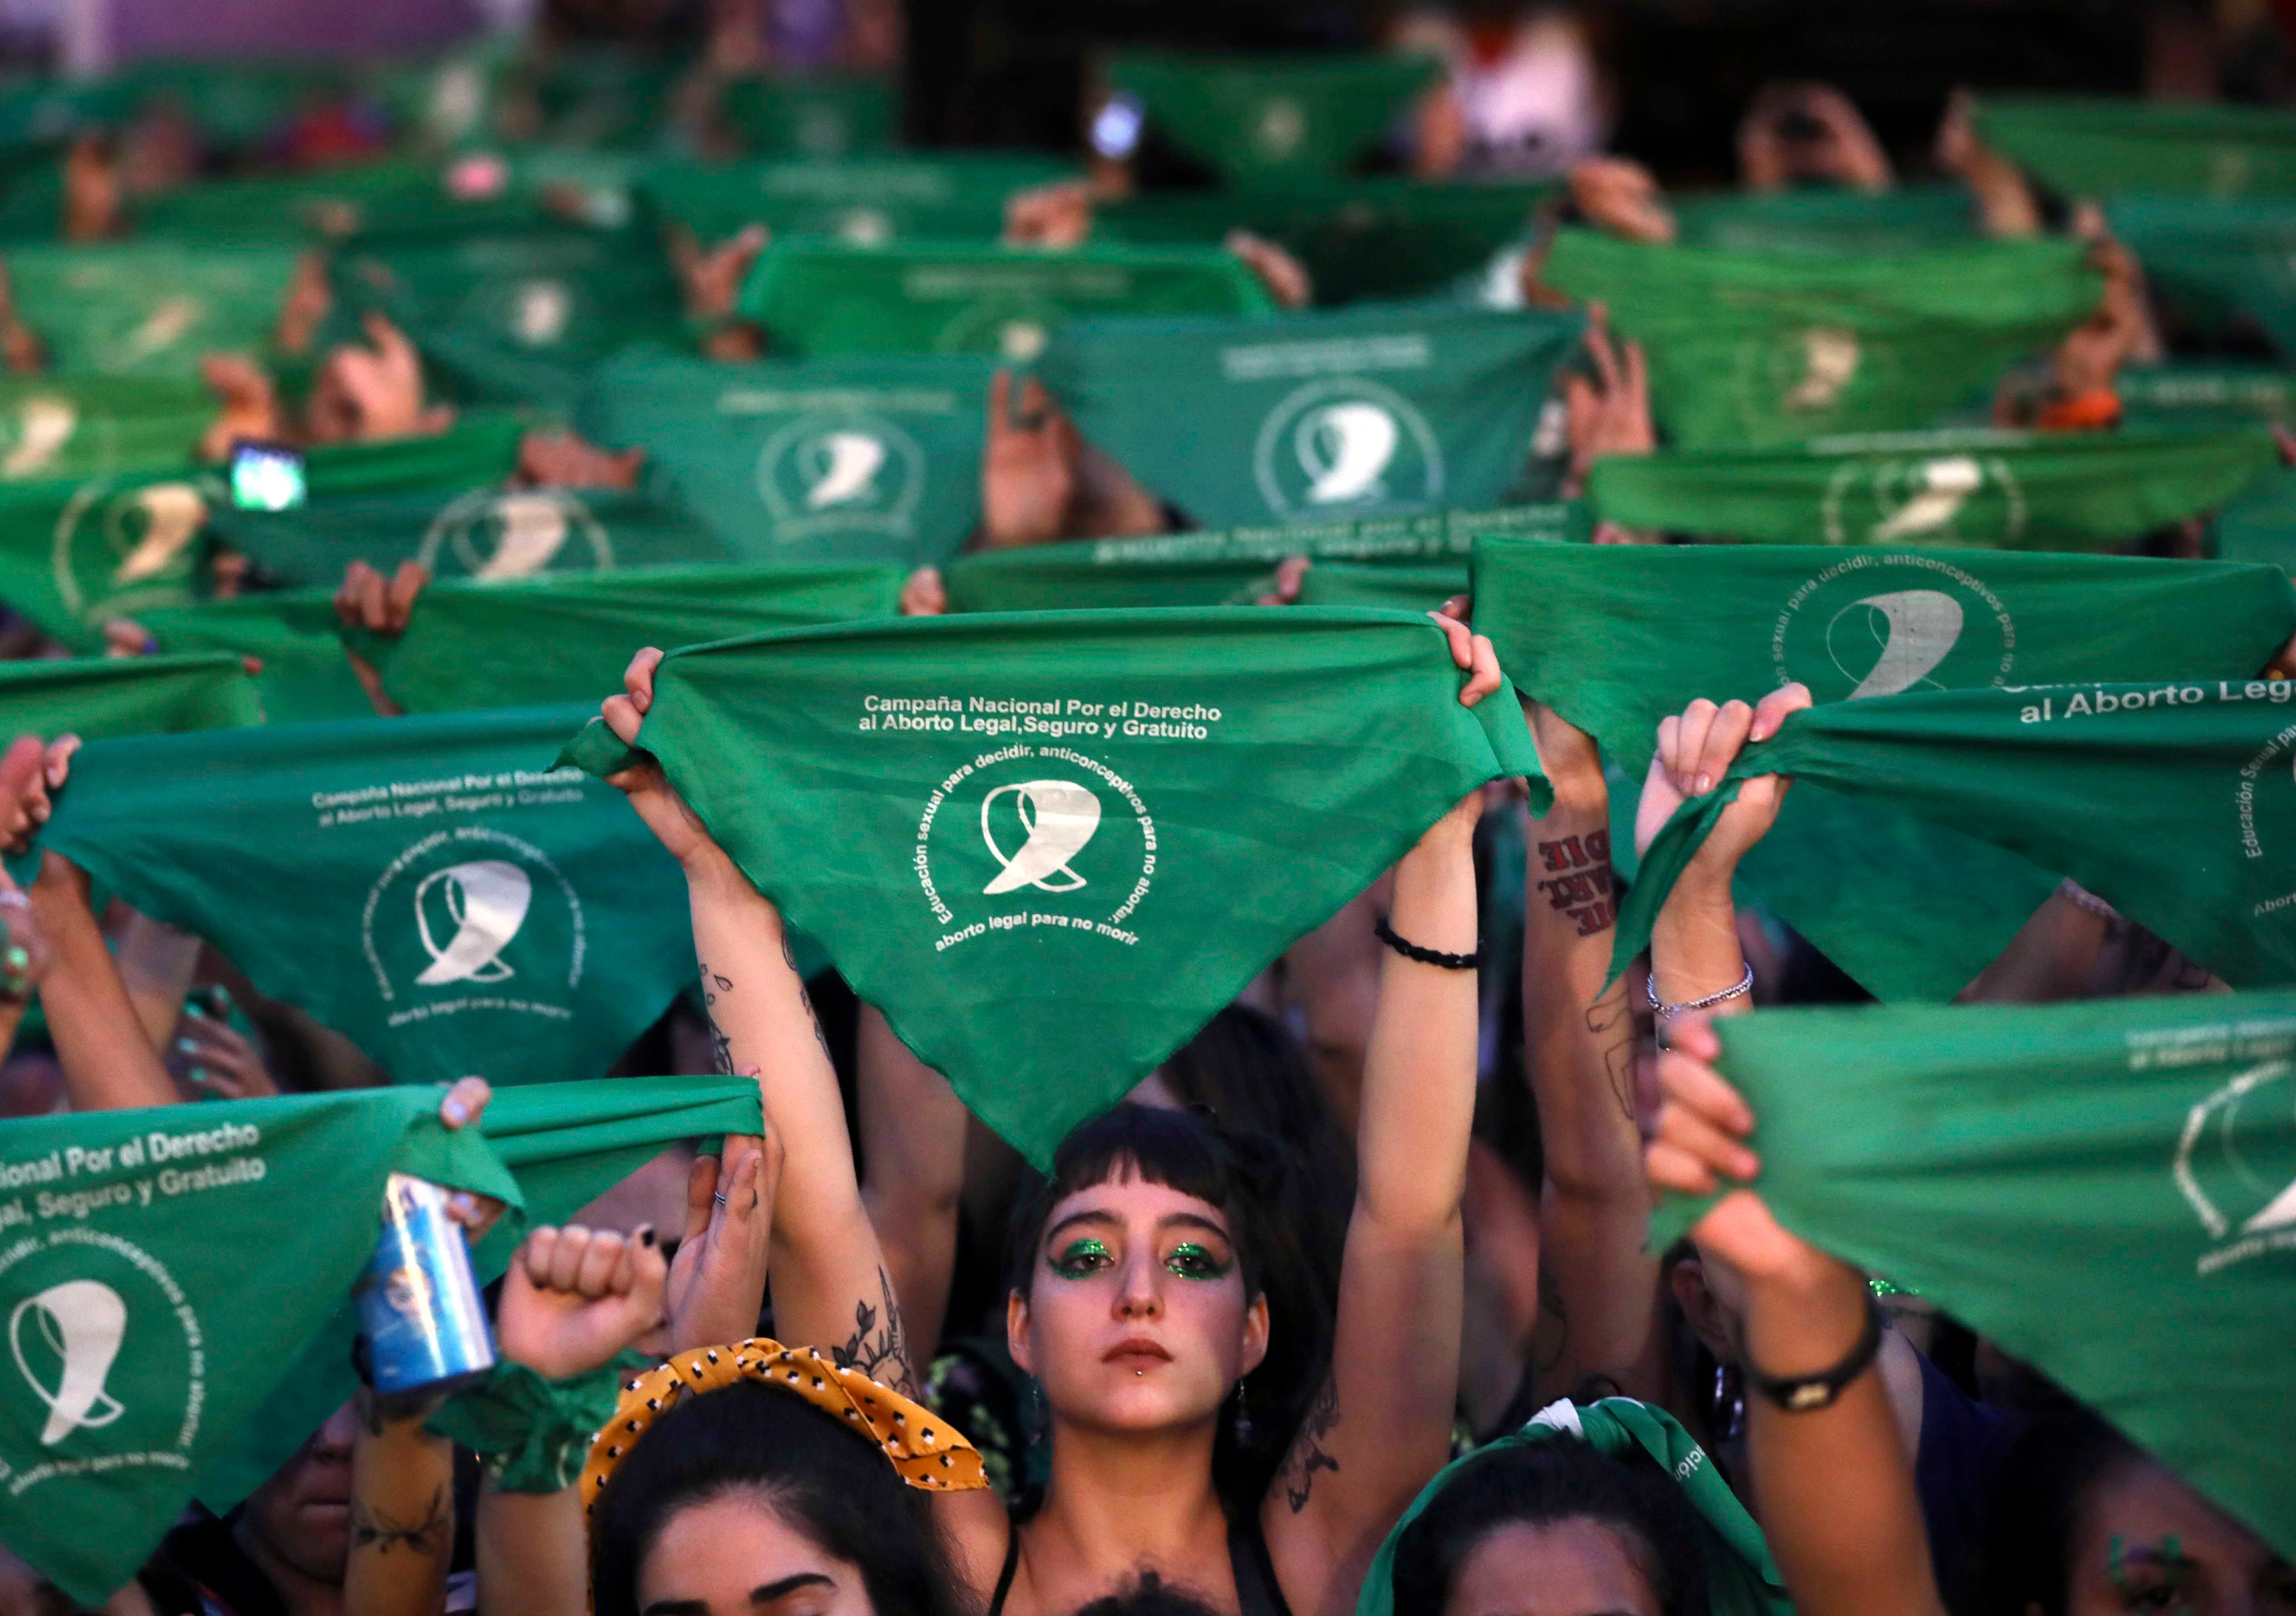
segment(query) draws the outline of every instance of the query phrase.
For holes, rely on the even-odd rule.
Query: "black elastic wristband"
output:
[[[1374,933],[1382,942],[1405,958],[1446,969],[1465,971],[1477,969],[1481,962],[1482,955],[1480,948],[1471,954],[1448,953],[1424,947],[1410,942],[1398,935],[1390,927],[1387,916],[1382,915],[1375,918]]]
[[[1866,1309],[1865,1327],[1857,1341],[1840,1362],[1829,1369],[1813,1375],[1782,1378],[1767,1375],[1753,1365],[1741,1338],[1739,1365],[1745,1384],[1783,1411],[1790,1413],[1812,1412],[1833,1407],[1843,1390],[1875,1362],[1881,1346],[1884,1325],[1883,1312],[1868,1287],[1860,1286]]]

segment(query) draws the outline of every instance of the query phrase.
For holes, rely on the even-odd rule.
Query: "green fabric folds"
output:
[[[1586,539],[1589,526],[1583,504],[1570,502],[1499,509],[1063,543],[966,554],[944,570],[950,611],[978,611],[1253,604],[1275,587],[1278,563],[1293,555],[1310,559],[1310,579],[1323,568],[1343,563],[1406,571],[1457,564],[1472,552],[1474,535],[1508,532],[1554,541]]]
[[[1220,248],[1091,246],[1059,252],[995,244],[898,242],[881,248],[856,248],[832,242],[800,239],[777,244],[760,255],[739,296],[738,310],[765,327],[773,354],[806,358],[889,354],[982,353],[1022,364],[1037,357],[1054,328],[1069,318],[1095,315],[1236,316],[1265,313],[1274,307],[1259,280],[1240,258]]]
[[[1620,914],[1614,970],[1644,948],[1659,906],[1742,779],[1759,773],[1784,773],[1868,805],[1878,802],[1992,843],[2071,878],[2236,988],[2296,980],[2296,775],[2289,767],[2296,748],[2295,681],[2186,677],[2146,684],[2062,684],[1911,693],[1824,705],[1791,716],[1773,740],[1747,749],[1714,792],[1684,804],[1649,849]]]
[[[1984,98],[1975,109],[1979,136],[2053,189],[2069,198],[2192,194],[2216,197],[2296,194],[2296,113],[2275,108],[2037,96]]]
[[[1556,236],[1544,271],[1547,283],[1578,299],[1604,300],[1617,330],[1647,347],[1654,412],[1675,447],[1697,449],[1765,447],[1833,434],[1921,428],[1984,392],[2015,359],[2050,347],[2097,305],[2103,280],[2082,264],[2083,245],[2074,241],[1985,242],[1897,253],[1781,254],[1632,243],[1576,228]]]
[[[460,580],[431,587],[418,600],[406,634],[393,638],[358,633],[350,643],[378,669],[386,693],[406,711],[420,713],[598,700],[617,691],[629,658],[644,645],[671,647],[782,628],[893,614],[906,572],[897,563],[823,563],[801,566],[650,569],[625,573],[534,578],[498,585]]]
[[[767,74],[731,81],[721,90],[721,111],[745,151],[758,156],[827,160],[882,151],[897,144],[900,117],[899,86],[895,79],[873,74],[813,72]]]
[[[89,375],[13,377],[0,381],[0,483],[17,483],[37,479],[87,479],[188,468],[195,443],[216,415],[216,401],[199,382],[151,378]]]
[[[1836,1255],[1909,1287],[2053,1379],[2286,1554],[2296,1554],[2296,1396],[2286,1374],[2287,1290],[2296,1230],[2296,1109],[2289,1102],[2296,1041],[2296,994],[2093,1001],[2067,1006],[1769,1011],[1718,1021],[1721,1071],[1745,1095],[1756,1118],[1761,1194],[1784,1226]],[[1654,1215],[1654,1242],[1684,1229],[1703,1204],[1674,1198]]]
[[[2270,432],[2254,426],[2208,431],[2033,434],[1979,430],[1826,439],[1783,448],[1605,456],[1595,463],[1587,495],[1598,517],[1632,528],[1773,543],[1895,544],[2036,549],[2106,549],[2221,505],[2279,463]]]
[[[258,660],[253,682],[267,722],[290,723],[373,717],[373,705],[344,654],[332,588],[316,588],[258,592],[229,599],[150,608],[138,612],[133,620],[146,630],[160,652],[225,652]]]
[[[0,661],[0,726],[9,737],[30,733],[49,738],[70,732],[87,740],[122,736],[166,734],[261,725],[266,717],[258,689],[238,657],[217,652],[144,657]]]
[[[1792,1616],[1792,1606],[1760,1530],[1704,1450],[1672,1416],[1655,1406],[1621,1396],[1582,1405],[1562,1400],[1543,1410],[1523,1427],[1455,1460],[1427,1484],[1388,1535],[1367,1572],[1358,1600],[1356,1616],[1397,1616],[1392,1566],[1401,1536],[1464,1470],[1513,1450],[1550,1442],[1579,1440],[1636,1469],[1654,1468],[1680,1488],[1700,1521],[1699,1551],[1707,1575],[1710,1606],[1715,1616]]]
[[[425,1421],[425,1429],[480,1454],[491,1483],[501,1491],[546,1494],[561,1492],[578,1482],[593,1440],[615,1416],[624,1367],[618,1360],[563,1382],[551,1382],[522,1364],[498,1358],[485,1382],[457,1392]],[[629,1354],[636,1365],[652,1366]]]
[[[481,1074],[502,1085],[594,1077],[659,1017],[690,975],[677,869],[611,789],[549,764],[554,744],[594,706],[262,727],[234,734],[90,744],[74,759],[71,781],[40,839],[141,911],[208,938],[266,994],[297,1005],[348,1037],[402,1084]]]
[[[647,451],[647,488],[705,523],[732,559],[766,562],[896,561],[915,564],[941,561],[956,552],[980,520],[980,465],[992,363],[970,356],[859,358],[799,364],[724,365],[651,350],[628,353],[602,367],[577,422],[594,442]]]
[[[860,247],[894,240],[994,240],[1002,233],[1005,200],[1021,189],[1080,177],[1074,165],[1036,154],[957,152],[925,157],[886,157],[842,161],[767,161],[740,164],[660,164],[645,171],[640,193],[659,217],[686,226],[705,244],[718,242],[750,223],[766,225],[777,238],[794,234],[831,238]]]
[[[1849,188],[1808,187],[1776,193],[1724,193],[1671,199],[1680,244],[1741,252],[1795,252],[1899,253],[1974,240],[1980,234],[1975,207],[1967,190],[1955,184],[1902,188],[1876,193]]]
[[[100,652],[105,621],[157,607],[184,604],[197,597],[201,534],[214,501],[224,495],[220,479],[209,471],[185,474],[43,480],[0,485],[0,600],[78,652]]]
[[[2113,234],[2142,260],[2148,291],[2170,317],[2171,330],[2192,338],[2218,339],[2259,331],[2283,357],[2296,355],[2296,198],[2234,202],[2181,197],[2143,197],[2117,201],[2107,212]]]
[[[1442,78],[1442,65],[1431,56],[1384,53],[1230,56],[1192,56],[1175,53],[1137,51],[1115,53],[1104,64],[1109,86],[1138,97],[1152,123],[1177,146],[1239,185],[1268,185],[1342,174],[1378,143],[1421,92]]]
[[[197,1476],[269,1407],[282,1373],[341,1303],[376,1245],[382,1185],[390,1171],[408,1171],[515,1200],[517,1191],[477,1134],[450,1134],[438,1120],[434,1089],[361,1092],[20,1120],[0,1123],[0,1306],[12,1320],[26,1390],[0,1402],[0,1459],[9,1481],[0,1497],[0,1530],[10,1546],[84,1607],[94,1608],[130,1579],[193,1495]]]
[[[728,853],[985,1121],[1041,1165],[1070,1128],[1114,1103],[1288,946],[1363,889],[1466,790],[1490,778],[1538,772],[1517,704],[1505,688],[1470,710],[1456,704],[1461,678],[1435,626],[1403,614],[1327,610],[1259,613],[1219,611],[1008,614],[907,619],[773,635],[674,652],[661,662],[641,740]],[[568,754],[594,773],[614,768],[624,749],[594,725]]]
[[[1582,325],[1576,316],[1422,306],[1285,315],[1251,323],[1174,319],[1078,322],[1062,331],[1041,370],[1088,440],[1114,457],[1145,487],[1207,526],[1222,527],[1411,514],[1447,507],[1480,509],[1549,493],[1564,448],[1557,408],[1549,431],[1544,414],[1558,369],[1575,349]]]
[[[2104,677],[2244,678],[2263,668],[2296,627],[2296,592],[2266,569],[2204,562],[1978,552],[1938,555],[1892,548],[1841,553],[1817,547],[1544,546],[1491,537],[1476,547],[1475,620],[1519,686],[1592,735],[1625,776],[1612,784],[1626,822],[1654,749],[1657,723],[1698,697],[1752,701],[1789,681],[1807,684],[1817,703],[1867,705],[1901,693]],[[1976,977],[2055,887],[2062,865],[2034,863],[1987,840],[1976,824],[1910,817],[1891,802],[1844,796],[1814,778],[1792,789],[1776,825],[1741,865],[1740,890],[1777,914],[1878,997],[1946,999]]]
[[[187,381],[196,377],[199,358],[211,351],[266,352],[295,263],[293,250],[263,246],[197,245],[155,242],[13,246],[6,254],[6,269],[18,313],[50,349],[52,368],[60,374],[129,375]]]
[[[2217,425],[2262,421],[2296,421],[2296,373],[2254,364],[2213,364],[2179,362],[2152,366],[2126,366],[2116,375],[2115,389],[2122,403],[2126,422],[2132,427]]]

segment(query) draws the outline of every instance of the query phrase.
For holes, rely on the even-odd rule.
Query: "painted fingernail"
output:
[[[1702,773],[1696,777],[1695,790],[1698,794],[1704,794],[1712,789],[1711,776]]]
[[[193,1067],[187,1074],[189,1081],[197,1086],[206,1086],[211,1083],[212,1079],[209,1072],[202,1067]]]
[[[193,1040],[187,1038],[179,1038],[176,1041],[176,1047],[179,1052],[188,1054],[193,1054],[199,1053],[199,1045]]]
[[[442,1105],[442,1115],[450,1125],[458,1126],[467,1121],[469,1113],[466,1106],[459,1100],[449,1098]]]

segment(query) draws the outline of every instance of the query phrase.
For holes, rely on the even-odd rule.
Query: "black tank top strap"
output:
[[[1008,1544],[1000,1574],[993,1595],[987,1610],[987,1616],[1002,1616],[1004,1607],[1018,1568],[1020,1551],[1018,1525],[1008,1525]]]
[[[1231,1564],[1241,1616],[1292,1616],[1275,1574],[1258,1511],[1251,1511],[1229,1524],[1228,1542]]]

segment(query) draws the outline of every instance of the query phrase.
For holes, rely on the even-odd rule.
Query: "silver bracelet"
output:
[[[1730,988],[1682,1003],[1666,1004],[1661,1002],[1656,989],[1654,970],[1646,980],[1646,991],[1650,1008],[1660,1021],[1669,1020],[1684,1013],[1705,1009],[1751,992],[1754,980],[1753,969],[1749,962],[1740,980]]]

